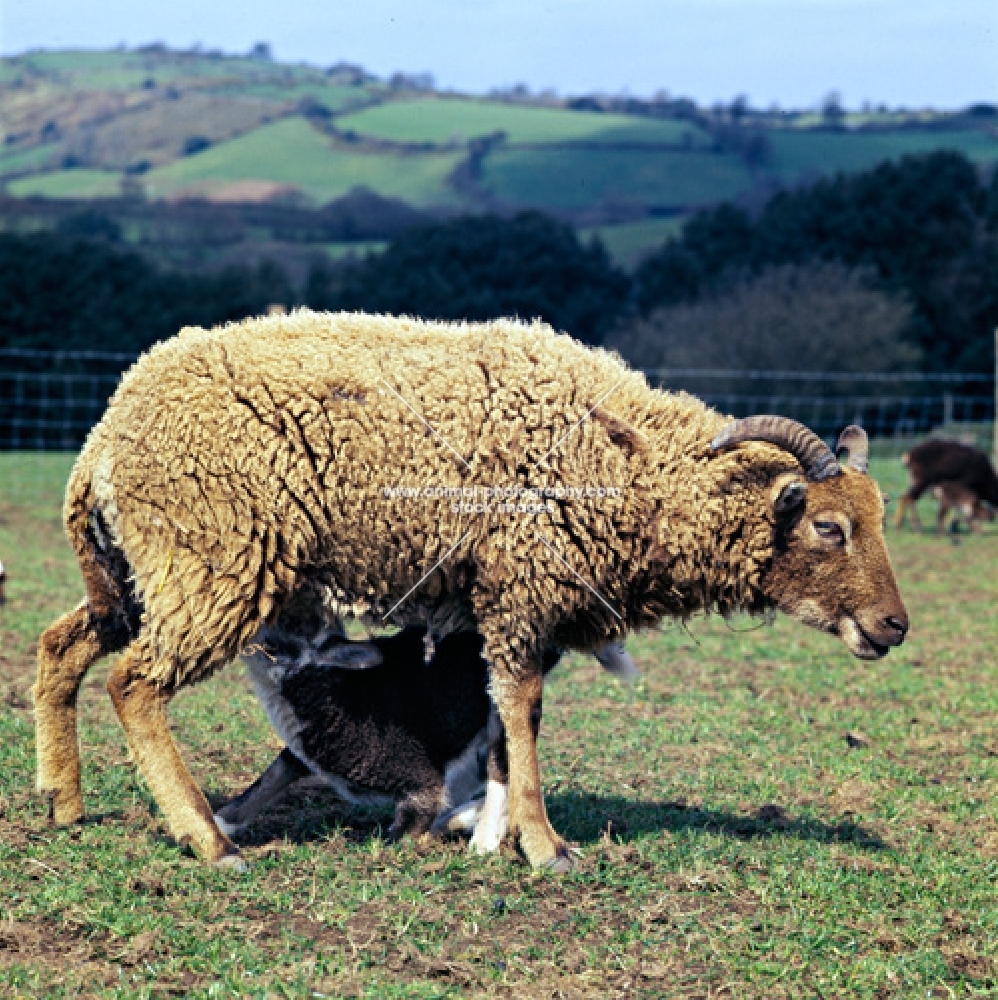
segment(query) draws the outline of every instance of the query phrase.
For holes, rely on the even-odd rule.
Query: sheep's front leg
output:
[[[148,679],[155,661],[140,638],[130,645],[115,664],[108,679],[108,689],[118,716],[125,730],[133,757],[161,809],[173,835],[180,843],[189,843],[199,856],[214,864],[241,870],[246,868],[237,848],[217,827],[209,805],[181,758],[169,730],[166,711],[171,694]]]
[[[505,731],[508,766],[509,827],[532,867],[561,872],[568,871],[572,865],[572,856],[568,847],[551,826],[544,805],[537,755],[536,742],[541,712],[543,676],[539,658],[534,658],[515,672],[510,667],[502,646],[496,651],[490,650],[488,634],[485,648],[490,662],[492,697]]]

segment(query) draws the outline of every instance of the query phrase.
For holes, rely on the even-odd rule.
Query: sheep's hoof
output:
[[[213,867],[229,871],[237,874],[241,874],[249,871],[249,865],[240,853],[229,853],[221,857],[213,862]]]
[[[40,792],[47,804],[47,819],[50,824],[58,827],[69,826],[81,822],[84,816],[84,811],[82,799],[79,794],[69,793],[62,791],[45,789]]]
[[[554,856],[534,866],[535,870],[561,875],[568,874],[576,867],[579,853],[565,845],[561,845]]]

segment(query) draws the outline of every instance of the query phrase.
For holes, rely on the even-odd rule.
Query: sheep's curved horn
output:
[[[801,423],[785,417],[773,415],[757,415],[732,421],[711,443],[713,450],[719,450],[746,441],[763,441],[774,444],[792,454],[801,463],[808,480],[817,482],[841,474],[841,469],[831,449],[812,431]]]
[[[865,474],[868,470],[868,438],[866,432],[857,425],[849,425],[841,432],[836,445],[836,454],[840,456],[845,455],[847,463],[851,468]]]

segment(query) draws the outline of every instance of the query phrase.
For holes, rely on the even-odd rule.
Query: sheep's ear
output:
[[[797,510],[802,507],[806,499],[807,489],[807,484],[797,479],[793,479],[785,483],[779,488],[774,500],[774,512],[779,516],[786,515]]]
[[[346,642],[324,651],[316,659],[317,665],[327,668],[349,670],[363,670],[378,666],[384,661],[379,649],[371,644],[359,642]]]

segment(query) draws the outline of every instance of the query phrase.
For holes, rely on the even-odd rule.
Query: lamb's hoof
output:
[[[239,874],[246,873],[249,869],[249,865],[240,853],[229,853],[219,858],[213,863],[213,867]]]
[[[535,870],[561,875],[568,874],[577,866],[578,852],[572,850],[566,845],[562,845],[558,850],[557,854],[535,866]]]
[[[227,837],[231,839],[243,831],[243,825],[226,821],[221,812],[214,814],[215,822],[221,832]]]

